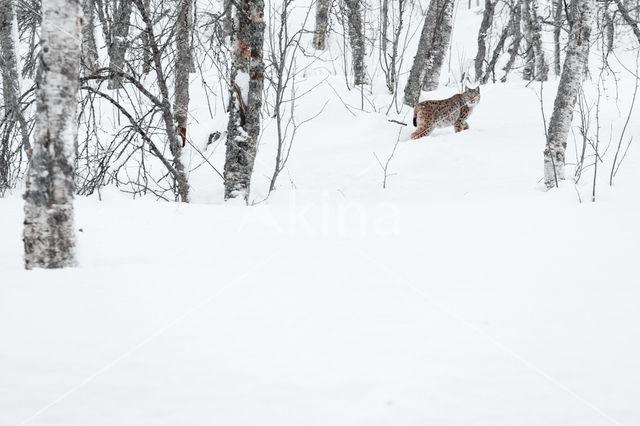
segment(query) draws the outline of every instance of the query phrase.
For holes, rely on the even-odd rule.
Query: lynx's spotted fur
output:
[[[473,109],[480,99],[480,90],[478,86],[475,90],[467,88],[464,92],[443,100],[429,100],[418,103],[414,108],[414,114],[413,123],[417,128],[415,132],[411,135],[411,139],[417,139],[429,135],[434,128],[448,127],[453,125],[456,133],[470,128],[466,121]]]

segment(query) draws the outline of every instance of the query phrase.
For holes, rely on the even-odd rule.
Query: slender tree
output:
[[[501,79],[502,82],[505,82],[518,56],[523,37],[521,29],[522,13],[521,14],[522,9],[521,4],[523,0],[518,0],[513,8],[512,7],[511,14],[512,18],[510,22],[510,32],[512,37],[512,41],[507,50],[509,54],[509,58],[503,69],[505,73]]]
[[[483,72],[483,66],[485,61],[486,51],[486,40],[488,32],[491,27],[495,13],[496,1],[494,0],[485,0],[485,6],[483,14],[483,17],[478,34],[477,40],[478,44],[478,50],[474,61],[475,73],[476,79],[481,79]]]
[[[442,4],[437,17],[436,28],[430,50],[427,55],[427,59],[424,74],[422,89],[427,91],[436,90],[439,85],[441,70],[451,38],[453,13],[455,3],[454,0],[441,0]]]
[[[542,29],[540,20],[538,16],[538,9],[537,0],[522,0],[521,4],[522,8],[522,15],[524,26],[524,35],[527,42],[527,58],[522,77],[526,80],[546,81],[548,78],[548,66],[546,62],[542,45]]]
[[[621,15],[626,24],[630,26],[639,43],[640,43],[640,27],[638,21],[636,14],[636,19],[633,19],[628,9],[625,5],[622,0],[616,0],[616,4]],[[637,10],[640,10],[640,6],[637,6]]]
[[[328,26],[329,22],[329,14],[332,0],[317,0],[316,5],[316,14],[315,29],[313,41],[313,45],[316,50],[325,50]]]
[[[31,155],[28,126],[22,111],[20,100],[21,93],[20,82],[20,77],[14,35],[17,34],[17,26],[16,17],[13,0],[0,0],[0,65],[2,76],[2,92],[5,111],[5,116],[8,120],[17,122],[19,126],[22,144],[28,156]],[[8,170],[8,164],[0,165],[0,175],[4,175]],[[5,176],[0,176],[0,185],[4,185],[7,183],[4,179]],[[10,142],[7,140],[2,143]],[[0,162],[4,161],[0,158]]]
[[[257,141],[260,131],[260,115],[262,104],[262,94],[264,75],[263,46],[265,29],[263,0],[236,0],[234,4],[235,23],[232,35],[232,65],[230,81],[229,119],[227,133],[225,166],[224,164],[225,199],[241,198],[248,202],[251,178],[257,150]]]
[[[82,63],[86,70],[87,74],[94,74],[99,68],[97,48],[95,37],[95,16],[94,12],[95,8],[95,0],[83,0],[83,16],[82,39]]]
[[[366,72],[364,60],[365,56],[365,48],[364,29],[362,15],[363,8],[362,5],[365,0],[345,0],[346,5],[349,31],[349,35],[352,53],[354,80],[354,85],[359,85],[366,84]]]
[[[574,109],[584,74],[585,59],[588,52],[591,30],[595,7],[595,0],[571,0],[571,18],[572,24],[558,91],[556,95],[553,112],[549,124],[546,148],[544,152],[544,184],[549,188],[557,185],[559,180],[564,179],[565,152],[568,135],[572,121]]]
[[[122,75],[119,73],[125,71],[125,60],[128,44],[128,37],[130,26],[132,8],[133,2],[130,0],[111,0],[113,3],[113,21],[110,28],[109,53],[109,57],[110,61],[109,66],[112,71],[109,82],[109,89],[116,90],[122,88]]]
[[[418,101],[425,78],[435,82],[436,73],[439,80],[440,67],[443,61],[438,61],[434,54],[440,55],[443,60],[446,49],[446,47],[442,48],[442,44],[436,46],[436,36],[442,29],[448,32],[446,39],[448,44],[451,29],[446,27],[447,17],[451,16],[453,9],[453,0],[434,0],[430,2],[425,19],[416,53],[404,92],[404,103],[409,106],[414,106]],[[431,69],[431,75],[426,77],[427,69]],[[444,42],[444,37],[440,37],[440,43]]]
[[[562,0],[553,0],[554,20],[553,38],[554,40],[554,72],[556,76],[559,76],[561,72],[561,53],[560,38],[562,27],[562,22],[564,3]]]
[[[25,268],[59,268],[75,265],[74,247],[75,243],[73,200],[74,188],[74,163],[77,128],[76,112],[79,81],[79,68],[82,13],[80,0],[42,0],[42,12],[40,69],[41,77],[37,91],[37,108],[34,147],[26,184],[24,232]]]
[[[192,55],[192,45],[191,41],[192,25],[192,21],[191,17],[193,0],[181,0],[178,12],[178,19],[176,27],[176,53],[177,51],[175,66],[175,88],[174,111],[177,127],[177,133],[181,138],[183,148],[186,144],[189,104],[190,97],[189,90],[189,77],[193,60]]]

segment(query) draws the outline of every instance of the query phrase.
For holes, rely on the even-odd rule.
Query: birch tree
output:
[[[189,84],[191,67],[193,62],[191,46],[192,19],[191,17],[193,0],[182,0],[179,8],[178,19],[176,27],[176,50],[177,52],[175,66],[175,91],[174,110],[177,127],[177,133],[181,138],[183,148],[186,144],[188,114],[190,97],[189,92]]]
[[[0,66],[2,74],[2,90],[5,118],[9,122],[17,122],[19,128],[22,145],[28,157],[31,155],[28,125],[22,111],[20,100],[21,95],[20,78],[18,67],[18,60],[15,43],[17,38],[17,23],[13,0],[0,0]],[[10,137],[5,137],[2,142],[2,147],[0,151],[0,194],[9,187],[10,161]]]
[[[485,0],[485,6],[483,14],[483,18],[480,27],[477,38],[478,42],[478,50],[474,61],[475,73],[476,79],[480,79],[483,74],[483,66],[485,61],[486,51],[486,42],[487,34],[492,25],[497,1]]]
[[[522,77],[526,80],[546,81],[548,77],[548,65],[546,62],[542,45],[542,31],[540,19],[538,17],[538,11],[537,0],[522,0],[521,4],[522,8],[522,17],[524,25],[524,36],[527,42],[527,58]]]
[[[434,0],[430,2],[425,19],[416,53],[404,92],[404,103],[409,106],[413,106],[418,102],[424,81],[427,77],[430,81],[435,81],[435,73],[437,73],[438,79],[442,62],[435,59],[433,51],[439,48],[436,53],[441,54],[443,60],[446,49],[439,46],[434,46],[436,43],[436,36],[440,31],[439,25],[446,25],[447,17],[450,26],[450,19],[453,9],[453,0]],[[446,39],[448,44],[451,28],[444,28],[448,33]],[[428,66],[431,70],[432,76],[426,77]],[[440,37],[441,44],[445,37]]]
[[[333,0],[317,0],[316,4],[315,33],[314,31],[313,45],[316,50],[325,50],[328,26],[329,22],[329,13],[332,1]]]
[[[521,4],[523,0],[518,0],[511,11],[510,31],[512,36],[512,40],[507,50],[509,54],[509,58],[503,69],[505,73],[501,79],[501,82],[506,82],[508,75],[512,68],[518,56],[523,36],[521,29],[522,12],[522,8]]]
[[[454,4],[454,0],[441,0],[441,7],[438,14],[432,43],[429,51],[427,57],[423,81],[423,90],[431,91],[437,89],[439,85],[441,70],[451,38],[452,30],[452,24]]]
[[[389,93],[395,94],[397,85],[398,61],[403,61],[399,56],[399,45],[404,23],[404,15],[407,4],[407,0],[399,0],[391,3],[391,12],[390,14],[389,0],[383,0],[381,10],[380,62],[385,78]],[[393,8],[397,4],[397,9]]]
[[[345,0],[348,21],[349,35],[352,53],[354,80],[354,85],[359,85],[366,84],[366,72],[364,60],[365,56],[365,49],[364,28],[362,16],[363,9],[362,4],[365,0]]]
[[[559,180],[564,179],[565,152],[568,135],[572,121],[574,109],[584,74],[586,56],[588,52],[591,30],[595,7],[595,0],[572,0],[571,5],[572,22],[566,54],[559,85],[547,134],[547,144],[544,153],[544,184],[549,188],[557,186]]]
[[[265,27],[264,16],[264,0],[239,0],[234,3],[234,22],[232,38],[232,64],[230,80],[229,119],[227,131],[226,150],[224,170],[225,190],[225,199],[242,198],[248,203],[251,178],[257,150],[257,141],[260,131],[260,115],[262,104],[262,94],[264,74],[263,49]]]
[[[561,56],[560,38],[562,27],[563,7],[564,5],[562,0],[553,0],[552,4],[554,13],[554,28],[553,32],[554,46],[554,72],[556,76],[559,76],[561,72],[561,61],[560,54]]]
[[[36,125],[33,152],[26,183],[24,233],[25,265],[27,269],[38,268],[59,268],[75,265],[74,247],[75,241],[73,205],[75,146],[77,135],[76,106],[79,83],[79,68],[82,13],[80,0],[42,0],[42,11],[40,71],[41,75],[36,100]]]
[[[125,60],[128,44],[127,40],[129,32],[132,8],[133,4],[131,0],[111,0],[113,3],[113,20],[111,27],[109,45],[109,57],[110,61],[109,66],[112,71],[108,88],[115,90],[122,88],[122,77],[120,72],[124,72]]]
[[[94,74],[99,68],[97,48],[95,37],[95,16],[94,12],[95,8],[95,0],[83,0],[83,16],[82,39],[82,64],[86,69],[88,74]]]

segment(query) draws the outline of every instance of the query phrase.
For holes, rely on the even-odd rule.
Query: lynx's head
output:
[[[480,99],[480,88],[479,86],[474,89],[465,86],[465,91],[462,93],[462,97],[467,106],[472,107],[478,104],[478,103]]]

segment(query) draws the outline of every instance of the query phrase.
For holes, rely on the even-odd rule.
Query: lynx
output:
[[[480,88],[472,89],[466,87],[464,92],[443,100],[429,100],[418,103],[414,108],[414,114],[413,123],[417,128],[415,132],[411,135],[411,139],[415,140],[430,134],[434,128],[448,127],[453,125],[456,133],[470,128],[466,121],[474,108],[480,100]]]

